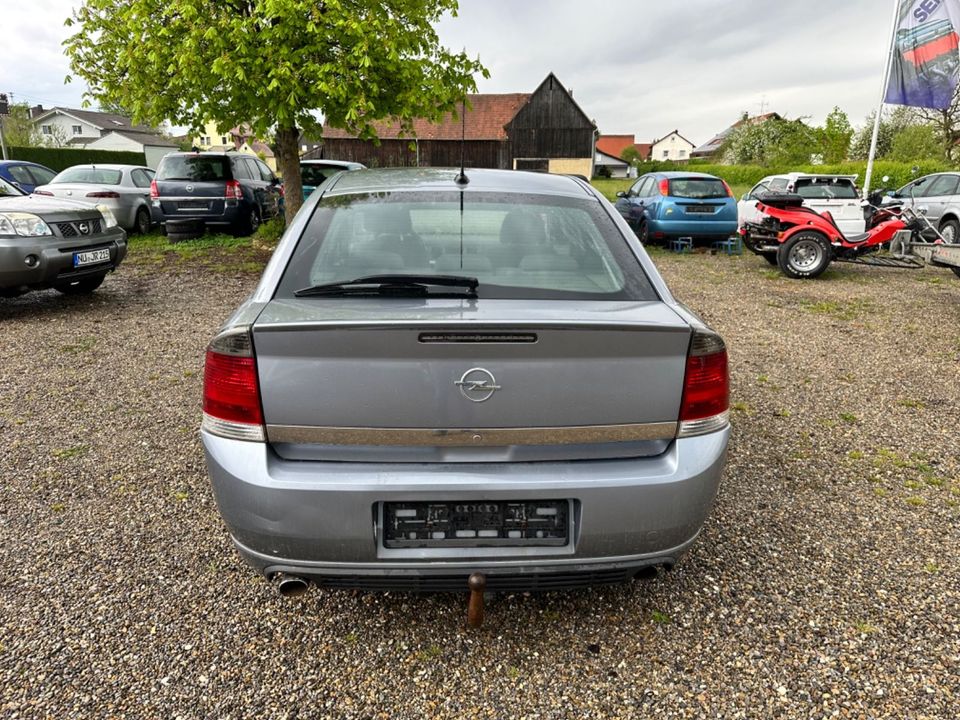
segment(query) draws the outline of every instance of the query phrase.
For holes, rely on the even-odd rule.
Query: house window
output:
[[[227,145],[228,143],[228,138],[225,136],[221,136],[221,144],[223,145]]]
[[[663,150],[662,155],[663,158],[665,159],[669,158],[669,150]]]
[[[79,125],[73,125],[72,128],[72,134],[78,136],[82,134],[82,127]]]
[[[202,144],[207,146],[211,145],[210,138],[209,136],[204,136],[202,139]]]
[[[41,126],[42,134],[47,135],[52,135],[52,127],[49,125],[43,125]]]
[[[682,159],[686,159],[686,151],[684,150],[680,150],[679,153],[679,158]]]

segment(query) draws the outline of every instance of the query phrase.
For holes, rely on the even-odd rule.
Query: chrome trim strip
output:
[[[542,427],[526,428],[458,428],[451,429],[327,427],[279,425],[267,425],[267,440],[274,443],[375,446],[501,447],[515,445],[548,445],[589,444],[673,439],[677,436],[678,423],[673,422],[615,425]]]

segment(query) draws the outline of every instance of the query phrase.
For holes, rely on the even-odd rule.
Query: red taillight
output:
[[[726,181],[721,180],[725,189],[727,193],[728,197],[734,197],[733,191],[729,185]]]
[[[204,378],[203,411],[203,428],[213,434],[236,439],[262,441],[264,437],[263,421],[256,364],[248,331],[232,331],[220,336],[213,341],[207,351]]]
[[[120,194],[114,191],[96,191],[85,194],[87,198],[103,198],[116,199],[120,198]]]
[[[226,184],[225,193],[225,199],[236,199],[238,200],[242,198],[242,190],[240,182],[235,180],[228,180]]]
[[[665,197],[669,195],[669,179],[662,179],[659,183],[659,191],[661,195]]]
[[[54,196],[54,193],[49,191],[43,190],[35,189],[32,194],[39,195],[50,196]]]
[[[695,333],[688,353],[680,415],[680,436],[698,435],[720,429],[728,423],[729,393],[729,382],[727,353],[723,341],[716,335],[704,333]]]
[[[150,187],[150,196],[153,201],[159,199],[159,192],[156,180],[152,180]]]

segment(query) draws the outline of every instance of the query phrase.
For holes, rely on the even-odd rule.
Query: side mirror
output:
[[[928,212],[928,208],[925,206],[920,206],[917,208],[917,212],[922,215],[926,215]]]
[[[889,197],[896,197],[896,191],[890,190],[886,192],[886,196]]]
[[[745,202],[750,200],[751,198],[750,194],[749,192],[742,195],[741,200]]]
[[[628,193],[625,191],[619,191],[616,193],[616,197],[620,198],[624,198],[628,197]]]

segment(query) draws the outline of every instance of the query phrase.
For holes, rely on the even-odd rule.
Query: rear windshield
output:
[[[312,165],[301,165],[301,171],[302,181],[304,185],[317,186],[323,183],[325,179],[329,177],[343,169],[339,167],[331,167]]]
[[[292,297],[297,290],[319,284],[337,283],[377,274],[452,275],[475,277],[479,280],[478,297],[485,298],[657,300],[657,296],[641,266],[612,220],[597,202],[583,199],[492,193],[465,193],[453,192],[401,192],[389,194],[337,196],[326,198],[318,205],[288,265],[275,296],[282,298]]]
[[[801,178],[795,181],[794,192],[802,197],[809,199],[858,199],[857,188],[849,178]]]
[[[230,179],[229,164],[226,158],[218,156],[188,155],[190,156],[167,156],[161,162],[156,175],[156,180],[187,180],[196,182],[215,181]]]
[[[729,194],[721,179],[705,178],[683,178],[670,180],[669,194],[673,197],[696,199],[708,199],[727,198]]]
[[[121,181],[122,171],[115,169],[111,169],[79,167],[75,167],[62,171],[50,182],[55,183],[72,183],[106,185],[119,185]]]

